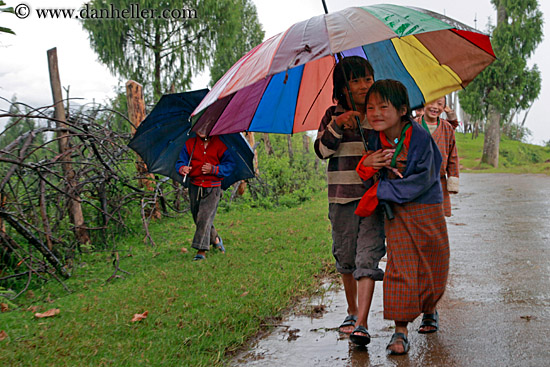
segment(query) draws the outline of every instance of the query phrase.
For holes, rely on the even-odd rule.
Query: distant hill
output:
[[[483,149],[484,135],[480,133],[477,138],[472,139],[472,134],[464,134],[457,131],[456,136],[457,146],[460,160],[461,172],[466,172],[479,171],[487,173],[497,172],[516,173],[542,173],[550,176],[550,147],[546,147],[514,141],[503,137],[500,142],[499,167],[495,168],[485,164],[480,164]]]

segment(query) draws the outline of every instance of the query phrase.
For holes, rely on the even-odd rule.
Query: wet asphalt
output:
[[[328,290],[323,297],[307,300],[286,318],[267,336],[254,342],[250,349],[238,355],[232,362],[232,366],[403,366],[454,366],[461,367],[480,366],[484,367],[503,366],[550,366],[550,176],[537,175],[481,174],[460,174],[460,193],[451,197],[453,216],[447,221],[451,248],[451,263],[447,291],[438,306],[440,317],[440,332],[424,335],[416,333],[421,318],[409,325],[410,352],[404,356],[386,356],[385,348],[393,332],[393,322],[383,319],[382,288],[381,283],[377,284],[369,318],[369,330],[373,341],[366,347],[358,347],[336,331],[346,314],[344,293],[339,284],[325,284]],[[313,307],[324,308],[326,312],[321,317],[301,316],[299,311]]]

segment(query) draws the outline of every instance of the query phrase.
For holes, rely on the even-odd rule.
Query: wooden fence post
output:
[[[57,129],[60,129],[57,135],[60,154],[61,156],[63,173],[66,181],[66,189],[68,194],[69,210],[69,214],[70,220],[74,227],[75,234],[77,241],[81,244],[85,244],[90,242],[90,238],[87,230],[84,224],[84,220],[79,193],[77,189],[78,185],[75,172],[70,161],[70,145],[68,129],[66,123],[66,116],[63,101],[58,65],[57,52],[56,47],[47,51],[51,87],[53,100],[55,105],[54,109]]]
[[[128,117],[132,124],[132,134],[135,134],[136,130],[139,126],[146,116],[142,85],[132,80],[131,80],[126,83],[126,89],[128,113]],[[149,191],[154,191],[155,189],[154,175],[149,173],[145,163],[138,154],[136,161],[136,168],[140,177],[139,182],[139,186],[144,188]],[[161,217],[161,213],[158,207],[158,201],[155,201],[155,205],[150,214],[157,219]]]

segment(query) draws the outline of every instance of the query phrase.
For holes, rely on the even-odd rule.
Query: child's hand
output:
[[[457,120],[457,117],[455,111],[450,108],[449,106],[445,106],[444,110],[447,116],[447,118],[448,120],[453,121]]]
[[[189,166],[181,166],[179,170],[180,175],[184,176],[185,175],[189,174],[191,170],[191,167]]]
[[[357,122],[355,116],[357,116],[361,121],[361,113],[357,111],[348,111],[336,117],[335,122],[340,128],[345,129],[352,129],[357,127]]]
[[[202,173],[204,174],[208,174],[212,172],[212,164],[208,163],[205,163],[201,168]]]
[[[395,151],[394,149],[382,149],[369,153],[363,161],[363,165],[367,167],[371,167],[376,169],[380,169],[384,167],[389,166],[391,163],[392,158]]]

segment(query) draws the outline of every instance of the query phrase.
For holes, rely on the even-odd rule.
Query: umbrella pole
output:
[[[325,14],[328,14],[328,10],[325,0],[322,0],[322,3],[324,8]]]
[[[393,212],[391,207],[388,202],[384,201],[380,201],[379,205],[380,204],[385,215],[388,220],[393,220],[394,218]],[[365,151],[368,151],[368,143],[365,137],[365,134],[360,122],[358,116],[354,116],[364,145]],[[357,111],[356,105],[351,92],[347,75],[346,74],[344,69],[343,72],[344,78],[348,92],[348,95],[354,111]],[[338,55],[340,62],[344,59],[341,53],[338,53]]]
[[[365,137],[364,131],[361,125],[359,118],[355,115],[355,119],[364,145],[365,151],[368,151],[368,145],[367,141]],[[350,101],[351,101],[352,107],[354,111],[358,111],[357,110],[354,100],[353,101],[351,90],[350,90],[348,78],[344,70],[343,71],[344,78]],[[328,14],[328,9],[325,0],[321,0],[324,8],[325,14]],[[343,55],[341,53],[337,53],[338,58],[340,63],[343,59]]]
[[[193,156],[196,145],[196,139],[193,145],[193,148],[189,158],[189,164],[188,162],[189,167],[191,165],[191,161]],[[188,175],[186,174],[185,174],[182,181],[185,187],[186,180]]]
[[[357,108],[354,100],[352,94],[349,84],[348,77],[345,72],[345,70],[342,70],[348,94],[352,107],[353,111],[357,111]],[[358,116],[355,116],[355,118],[362,140],[365,150],[366,151],[368,151],[368,143],[366,139],[365,134]],[[343,59],[343,55],[341,53],[337,53],[339,60],[341,63]]]

